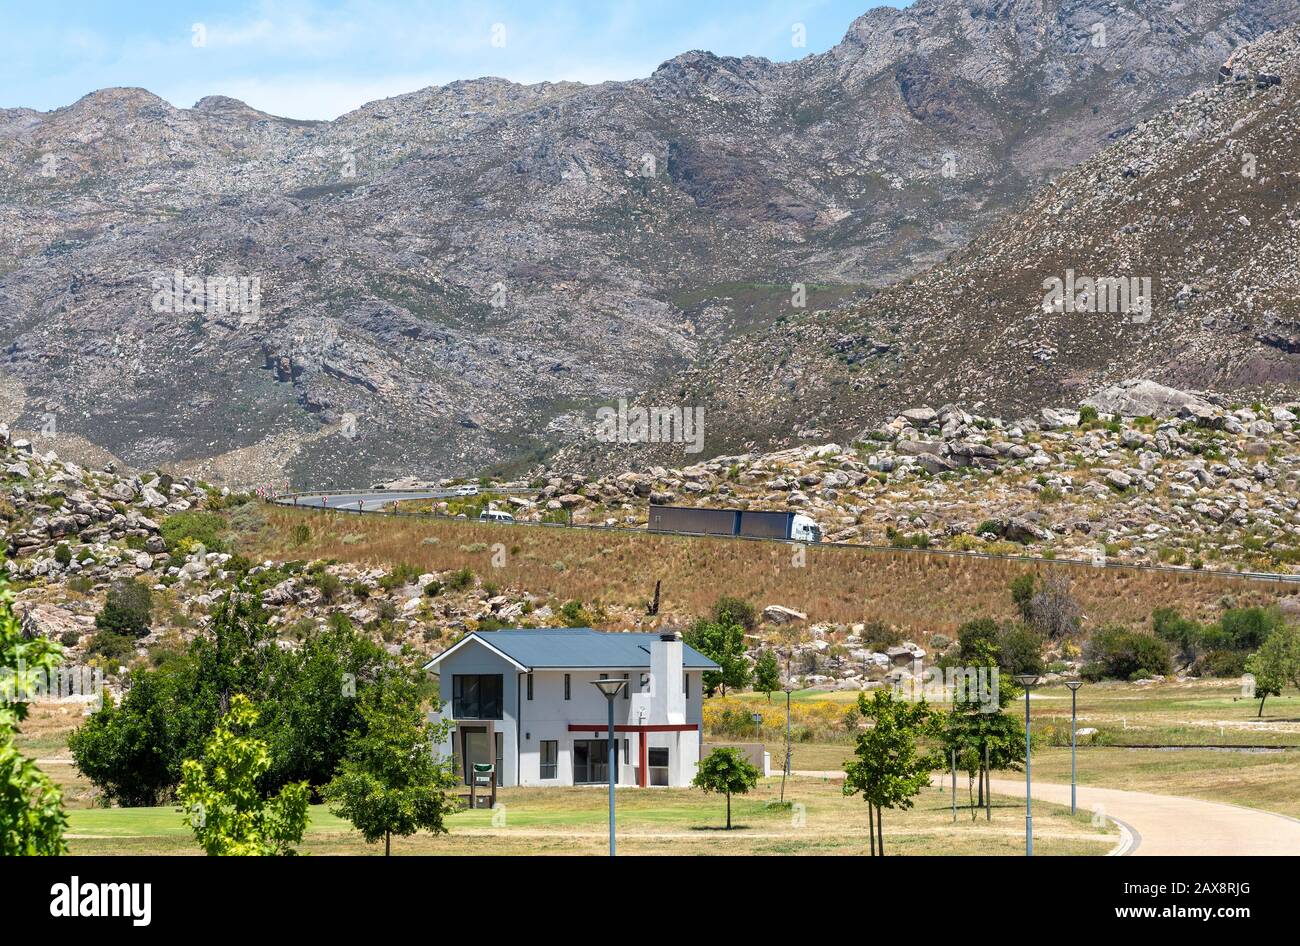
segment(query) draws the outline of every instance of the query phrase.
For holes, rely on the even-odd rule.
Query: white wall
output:
[[[517,719],[521,740],[519,785],[571,785],[573,773],[572,749],[574,740],[605,739],[607,735],[607,700],[593,684],[602,674],[594,671],[569,671],[571,700],[564,700],[564,671],[539,671],[534,674],[534,699],[528,701],[526,678],[522,687]],[[670,760],[673,764],[672,785],[685,785],[693,778],[699,754],[700,734],[696,732],[650,734],[649,746],[670,746]],[[631,692],[627,698],[620,696],[614,700],[615,725],[641,725],[651,721],[648,686],[643,686],[640,677],[649,670],[611,671],[608,676],[620,677],[626,672],[630,676]],[[639,733],[616,733],[619,761],[618,783],[623,786],[636,785],[636,767],[640,765]],[[685,721],[699,725],[702,721],[701,674],[697,671],[687,671],[689,695],[685,702]],[[554,739],[558,744],[557,779],[540,779],[540,742]],[[569,723],[594,724],[593,731],[569,732]],[[626,763],[623,749],[623,739],[628,740],[628,754]]]

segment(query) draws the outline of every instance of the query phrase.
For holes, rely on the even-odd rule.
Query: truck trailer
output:
[[[816,543],[821,540],[821,530],[811,517],[790,511],[767,511],[666,506],[651,504],[649,508],[648,531],[780,539]]]

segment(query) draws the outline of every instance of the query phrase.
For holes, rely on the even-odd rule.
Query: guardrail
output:
[[[834,542],[813,545],[818,548],[954,557],[1035,565],[1053,565],[1199,576],[1290,584],[1300,584],[1300,574],[1238,571],[1106,561],[1101,563],[1087,560],[942,549],[928,549],[864,543]],[[481,523],[485,525],[566,528],[608,532],[620,531],[631,533],[776,543],[809,546],[801,540],[723,534],[636,529],[600,524],[521,521],[493,522],[431,512],[298,505],[285,499],[347,495],[381,496],[383,491],[354,490],[349,492],[339,491],[311,491],[272,497],[270,502],[295,508],[368,515],[381,515],[405,518]],[[517,488],[481,490],[486,493],[533,494],[536,489]],[[447,495],[423,497],[432,499],[457,497],[453,490],[448,490]],[[394,493],[436,492],[432,490],[393,490]]]

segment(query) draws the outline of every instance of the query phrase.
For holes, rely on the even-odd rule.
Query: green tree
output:
[[[910,809],[913,805],[913,797],[929,784],[931,772],[942,765],[935,752],[922,749],[918,740],[936,732],[938,719],[925,700],[911,702],[895,697],[891,691],[882,688],[873,691],[869,700],[865,692],[858,696],[858,712],[873,724],[857,736],[854,757],[845,765],[844,795],[861,794],[869,807],[869,817],[874,819],[871,853],[884,855],[882,809]]]
[[[209,634],[196,638],[184,654],[154,669],[134,671],[126,694],[117,706],[107,702],[69,740],[78,766],[106,796],[123,804],[152,805],[170,796],[181,779],[181,761],[197,756],[235,693],[244,693],[260,707],[256,735],[270,746],[271,764],[262,784],[268,791],[304,779],[317,790],[333,778],[344,752],[348,733],[364,727],[357,700],[391,660],[380,646],[355,630],[343,614],[333,616],[326,628],[310,630],[295,650],[280,649],[255,598],[238,592],[217,602]]]
[[[745,599],[733,596],[723,596],[716,601],[711,612],[712,620],[716,623],[733,623],[741,625],[746,632],[751,632],[756,628],[758,621],[758,614],[754,605]]]
[[[152,607],[152,591],[148,586],[136,580],[124,579],[116,582],[111,586],[103,606],[95,619],[96,626],[112,633],[142,637],[148,633]]]
[[[745,658],[744,631],[742,625],[730,621],[716,622],[702,619],[695,622],[683,636],[685,643],[720,665],[720,670],[703,672],[703,682],[707,693],[711,695],[720,688],[724,697],[728,688],[742,689],[750,683],[751,672]]]
[[[1083,648],[1084,665],[1080,674],[1086,679],[1094,681],[1109,678],[1127,680],[1171,672],[1171,664],[1168,644],[1155,636],[1135,631],[1118,624],[1111,624],[1096,630]]]
[[[1281,613],[1275,608],[1250,607],[1246,608],[1230,609],[1224,612],[1218,623],[1221,636],[1220,643],[1237,650],[1257,650],[1277,627],[1281,626]]]
[[[1246,663],[1246,669],[1254,678],[1254,695],[1260,699],[1257,716],[1261,717],[1265,701],[1268,696],[1280,697],[1283,688],[1288,684],[1300,687],[1300,630],[1293,626],[1281,626],[1271,632],[1257,651],[1249,657]]]
[[[967,674],[954,693],[952,710],[942,715],[942,741],[945,763],[950,761],[955,751],[959,768],[968,775],[968,786],[978,778],[979,789],[978,804],[984,804],[986,787],[986,752],[989,770],[1019,769],[1024,755],[1024,735],[1022,725],[1016,718],[1004,712],[1005,708],[1020,692],[1001,675],[993,645],[984,639],[974,644],[962,671]],[[978,686],[979,670],[998,677],[986,676],[989,689],[981,692]],[[972,797],[971,813],[974,818],[976,800]],[[996,680],[996,701],[991,699]],[[971,680],[970,671],[975,673],[975,681]]]
[[[780,689],[782,684],[777,657],[773,651],[765,648],[759,655],[756,661],[754,669],[754,689],[765,693],[770,703],[772,691]]]
[[[169,795],[179,780],[183,745],[175,736],[182,719],[190,676],[183,670],[170,669],[166,671],[135,670],[130,676],[128,689],[118,705],[106,694],[104,706],[69,736],[69,747],[78,770],[98,788],[106,800],[128,807],[157,805]]]
[[[1031,603],[1038,586],[1037,577],[1032,573],[1024,573],[1015,577],[1010,584],[1010,592],[1013,603],[1020,614],[1022,620],[1028,621],[1030,617],[1030,611]]]
[[[390,854],[392,835],[407,837],[422,829],[438,835],[446,832],[445,818],[459,804],[450,792],[457,784],[450,759],[436,758],[433,746],[446,737],[450,723],[431,724],[424,718],[419,681],[407,668],[394,668],[367,690],[359,709],[366,728],[351,734],[338,775],[325,787],[324,796],[335,814],[351,822],[370,844],[383,837],[385,857]]]
[[[258,712],[247,697],[238,693],[230,699],[230,709],[207,742],[201,758],[184,761],[178,798],[185,811],[184,819],[207,854],[215,856],[258,856],[295,854],[293,846],[299,844],[308,821],[309,787],[305,781],[286,785],[273,797],[264,797],[257,784],[272,764],[267,744],[245,732],[257,722]]]
[[[726,795],[726,830],[732,829],[731,798],[732,794],[746,794],[756,785],[760,774],[757,768],[753,765],[736,748],[717,748],[699,763],[693,784],[706,793],[721,793]]]
[[[958,628],[957,634],[959,646],[958,657],[964,664],[978,658],[981,653],[980,646],[982,642],[992,646],[995,653],[999,650],[1000,625],[992,618],[978,618],[965,623]]]
[[[1043,640],[1037,631],[1018,623],[1009,622],[1000,629],[998,637],[998,646],[996,664],[1004,675],[1029,674],[1041,675],[1046,670],[1042,655]]]
[[[1155,635],[1175,649],[1181,662],[1189,665],[1196,659],[1203,644],[1203,632],[1201,626],[1195,621],[1182,616],[1179,611],[1171,607],[1163,607],[1152,610],[1152,627]]]
[[[29,703],[24,697],[35,690],[43,675],[58,668],[62,652],[59,645],[42,636],[27,638],[12,610],[14,596],[4,580],[0,579],[0,756],[0,856],[31,855],[55,855],[67,853],[64,838],[67,822],[60,789],[32,761],[17,750],[15,739],[21,723],[28,717]]]

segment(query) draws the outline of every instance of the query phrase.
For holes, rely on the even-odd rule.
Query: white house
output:
[[[682,642],[675,633],[606,633],[587,628],[561,629],[514,629],[471,633],[425,665],[425,669],[439,675],[444,717],[455,726],[440,751],[454,755],[461,778],[468,782],[474,763],[494,762],[500,786],[561,786],[608,783],[608,702],[593,681],[621,677],[629,682],[614,702],[618,785],[687,786],[694,777],[701,750],[702,674],[719,666]]]

